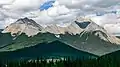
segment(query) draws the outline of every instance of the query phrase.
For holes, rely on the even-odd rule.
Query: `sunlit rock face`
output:
[[[67,33],[73,35],[80,34],[81,36],[85,33],[91,32],[95,32],[94,35],[97,36],[102,39],[108,42],[119,44],[120,44],[120,40],[114,36],[110,36],[112,35],[110,34],[102,27],[98,25],[91,20],[87,19],[83,19],[83,17],[81,21],[79,21],[77,20],[72,22],[65,26],[61,26],[58,24],[52,24],[48,25],[45,27],[43,27],[35,22],[34,20],[26,18],[22,18],[24,19],[20,19],[16,21],[17,22],[11,24],[2,31],[3,33],[10,32],[12,32],[10,33],[14,36],[17,35],[21,35],[19,34],[24,33],[29,36],[33,36],[38,34],[39,33],[45,33],[47,32],[52,33],[56,35],[57,34],[65,34]]]
[[[23,19],[19,19],[15,22],[11,24],[2,31],[2,33],[8,33],[8,32],[12,34],[12,36],[15,36],[17,40],[17,38],[16,36],[24,35],[21,33],[25,33],[27,38],[27,35],[31,40],[32,38],[33,37],[33,40],[37,38],[38,39],[32,42],[28,39],[22,42],[21,40],[21,44],[18,43],[10,45],[1,49],[0,50],[4,51],[8,51],[12,50],[13,51],[19,49],[21,49],[25,47],[29,47],[34,46],[39,43],[45,42],[49,42],[59,40],[59,41],[64,43],[76,49],[91,53],[97,55],[102,55],[119,50],[120,49],[119,47],[120,43],[120,39],[116,38],[115,36],[111,36],[104,28],[96,24],[96,23],[89,19],[85,19],[72,21],[69,23],[63,26],[60,24],[50,24],[45,26],[47,27],[43,27],[42,25],[37,24],[34,20],[26,18],[21,18]],[[14,45],[19,44],[16,46]],[[30,44],[33,43],[35,44]],[[8,49],[11,48],[10,50]],[[30,37],[31,35],[32,37]]]
[[[16,21],[16,22],[11,24],[5,28],[2,32],[4,33],[8,32],[12,32],[10,33],[14,36],[15,35],[21,35],[19,34],[24,33],[29,36],[37,35],[35,34],[39,33],[39,30],[40,32],[42,27],[36,23],[36,22],[32,20],[27,18],[22,18],[24,19],[20,19]]]

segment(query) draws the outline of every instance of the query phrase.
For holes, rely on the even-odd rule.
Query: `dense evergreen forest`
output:
[[[33,60],[26,60],[12,61],[7,61],[3,63],[4,62],[2,62],[0,67],[120,67],[120,59],[117,57],[110,56],[106,55],[108,56],[98,57],[100,58],[88,59],[86,61],[86,58],[85,60],[83,56],[83,59],[78,59],[80,58],[73,59],[69,57],[57,60],[59,59],[54,60],[56,59],[48,59],[50,60],[46,59],[46,60],[42,58],[37,58]]]

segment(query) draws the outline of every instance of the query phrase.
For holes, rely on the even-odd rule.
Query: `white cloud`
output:
[[[76,10],[73,10],[69,9],[62,5],[57,5],[59,6],[55,6],[47,10],[39,12],[40,11],[33,13],[31,13],[35,16],[33,17],[34,16],[24,15],[27,16],[30,18],[31,18],[37,22],[37,23],[42,24],[50,24],[57,23],[55,24],[60,23],[65,23],[63,22],[67,23],[65,22],[70,22],[70,21],[75,19],[76,18],[76,14],[77,14]],[[63,10],[64,10],[64,11],[63,12]]]
[[[25,9],[23,10],[30,9],[38,9],[39,8],[42,1],[43,0],[13,0],[12,2],[8,2],[11,4],[1,6],[5,9],[16,10],[21,10]],[[10,0],[8,0],[8,1],[9,1]]]
[[[85,16],[88,18],[91,18],[95,23],[103,27],[110,33],[116,35],[120,35],[120,14],[108,13],[109,14],[105,14],[101,16],[97,16],[94,14]]]
[[[0,5],[5,5],[10,4],[16,0],[0,0]]]
[[[85,16],[91,18],[93,21],[102,26],[105,24],[114,24],[120,22],[120,18],[119,20],[118,18],[120,15],[112,14],[114,13],[108,13],[110,14],[105,14],[101,16],[95,16],[97,15],[89,16]]]
[[[0,0],[0,21],[3,21],[1,22],[0,23],[0,28],[6,28],[4,27],[8,25],[11,23],[11,19],[12,20],[16,21],[14,20],[18,19],[23,15],[28,12],[38,10],[40,6],[44,1],[45,0]]]
[[[107,29],[108,32],[114,35],[119,36],[120,36],[120,23],[116,23],[118,24],[106,24],[105,23],[104,28]]]
[[[47,10],[41,11],[39,10],[40,6],[41,5],[45,2],[51,0],[0,0],[0,28],[3,28],[11,23],[15,21],[21,17],[28,17],[34,19],[37,23],[42,24],[59,23],[61,24],[59,25],[63,25],[63,23],[66,23],[71,21],[75,19],[77,17],[75,16],[82,15],[86,15],[90,17],[91,17],[92,14],[92,20],[93,20],[98,24],[104,27],[105,24],[109,25],[107,26],[108,28],[110,27],[109,24],[115,24],[115,23],[120,21],[118,18],[118,15],[112,14],[106,14],[102,16],[96,16],[95,13],[98,12],[105,12],[107,11],[120,9],[120,0],[56,0],[56,2],[52,5],[55,5]],[[120,26],[118,26],[114,29],[119,29],[118,27]],[[110,30],[112,28],[111,26]]]

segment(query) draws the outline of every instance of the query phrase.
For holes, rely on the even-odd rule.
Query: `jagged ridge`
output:
[[[16,33],[17,34],[19,33],[19,36],[16,39],[19,38],[20,34],[24,33],[25,33],[25,35],[29,36],[29,38],[25,36],[26,37],[25,41],[23,40],[21,41],[17,40],[18,41],[14,43],[9,45],[8,46],[1,49],[0,50],[1,51],[13,51],[18,49],[22,49],[22,48],[34,46],[38,43],[46,42],[50,42],[56,40],[58,40],[71,46],[79,50],[80,50],[92,53],[96,55],[101,55],[115,51],[119,50],[120,49],[119,44],[120,44],[120,40],[119,39],[115,37],[110,35],[105,29],[96,24],[90,20],[81,21],[77,21],[77,20],[68,25],[69,26],[63,27],[57,26],[56,24],[50,25],[48,25],[48,26],[44,28],[40,25],[39,26],[36,22],[28,23],[32,21],[27,18],[22,18],[24,19],[21,19],[17,21],[15,22],[17,23],[13,23],[5,29],[4,30],[4,31],[9,32],[13,33],[12,34]],[[22,24],[23,26],[24,24],[26,28],[24,28],[20,25]],[[81,28],[81,25],[85,25],[83,26]],[[36,41],[36,36],[38,37]],[[19,28],[20,28],[22,29],[19,30]],[[22,32],[20,33],[19,32],[19,31]],[[25,30],[23,31],[20,30]],[[40,31],[39,29],[40,27]],[[39,35],[40,33],[40,37]],[[13,40],[15,41],[17,41],[15,40]],[[16,30],[13,30],[14,29]]]
[[[79,33],[84,32],[80,35],[82,36],[82,34],[84,34],[86,32],[92,32],[96,31],[95,35],[99,36],[100,38],[106,41],[108,41],[112,43],[120,44],[120,40],[114,36],[112,36],[103,28],[95,23],[91,20],[81,19],[84,21],[79,22],[77,19],[76,21],[69,24],[68,26],[64,27],[57,26],[56,24],[48,25],[48,26],[44,28],[40,25],[35,22],[34,20],[26,18],[22,18],[24,19],[20,19],[15,22],[16,23],[13,23],[6,28],[5,28],[3,32],[11,32],[12,36],[13,34],[17,34],[21,35],[19,34],[24,33],[29,36],[33,36],[38,34],[39,33],[44,33],[49,32],[55,34],[65,34],[67,32],[69,34],[75,35],[77,34],[81,34]]]

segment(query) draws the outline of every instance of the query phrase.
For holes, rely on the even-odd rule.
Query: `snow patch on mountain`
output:
[[[11,32],[12,35],[21,35],[19,34],[24,33],[29,36],[33,36],[38,34],[39,33],[45,33],[50,32],[48,33],[56,34],[54,35],[58,38],[60,37],[59,34],[69,34],[74,35],[79,34],[80,36],[81,38],[83,34],[87,33],[91,33],[103,40],[111,43],[120,44],[120,39],[116,38],[115,36],[111,36],[111,34],[102,27],[98,25],[90,19],[88,18],[79,18],[74,21],[73,21],[70,23],[66,25],[61,26],[61,23],[60,25],[58,24],[54,24],[46,25],[46,27],[44,27],[36,23],[34,20],[26,18],[21,19],[18,20],[14,23],[13,23],[7,27],[3,30],[3,33],[10,32]]]

